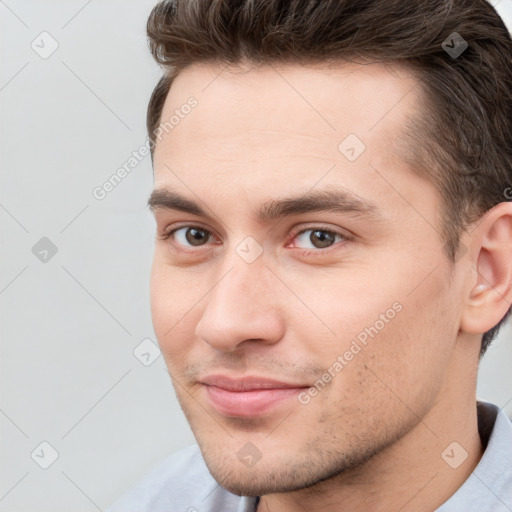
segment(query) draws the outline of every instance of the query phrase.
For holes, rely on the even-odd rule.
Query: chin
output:
[[[253,497],[276,493],[292,492],[315,484],[317,481],[303,481],[297,474],[293,475],[287,472],[277,471],[269,471],[261,468],[256,471],[253,467],[241,472],[239,468],[234,468],[230,471],[224,468],[219,471],[210,469],[211,474],[220,485],[230,492],[236,495]]]
[[[294,457],[294,460],[287,460],[283,456],[275,457],[275,460],[260,460],[252,467],[247,467],[238,459],[216,456],[206,450],[203,456],[210,472],[219,485],[235,495],[253,497],[276,493],[292,492],[313,486],[324,480],[331,478],[350,469],[347,465],[343,464],[319,466],[303,456]]]
[[[287,493],[309,488],[332,478],[342,478],[359,470],[368,463],[377,454],[385,449],[397,439],[399,435],[390,438],[382,435],[377,437],[373,436],[366,443],[353,443],[341,448],[334,443],[328,447],[322,438],[315,439],[304,446],[294,448],[288,445],[286,450],[265,449],[262,457],[249,467],[237,457],[235,450],[225,443],[215,443],[198,441],[207,467],[217,483],[233,494],[241,496],[260,496],[277,493]],[[282,442],[286,446],[286,439]]]

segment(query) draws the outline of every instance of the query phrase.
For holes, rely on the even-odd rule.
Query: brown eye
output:
[[[186,232],[185,237],[187,241],[190,245],[197,246],[202,245],[208,241],[210,234],[208,231],[202,229],[192,228],[186,228]]]
[[[328,247],[335,243],[336,235],[328,231],[322,230],[312,230],[310,236],[310,241],[315,248],[323,248]]]
[[[321,249],[327,249],[336,244],[348,240],[345,236],[340,233],[327,229],[316,227],[317,228],[306,229],[299,232],[295,237],[295,247],[306,249],[320,250]]]
[[[194,247],[205,245],[209,240],[212,235],[208,230],[197,227],[185,226],[186,227],[179,228],[170,232],[168,236],[172,238],[177,244],[187,247],[193,246]]]

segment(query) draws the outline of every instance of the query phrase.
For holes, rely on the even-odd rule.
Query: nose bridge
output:
[[[249,301],[260,298],[266,293],[265,284],[268,281],[269,273],[263,252],[263,248],[252,236],[248,236],[243,239],[234,247],[229,248],[224,258],[220,275],[224,277],[218,281],[212,292],[228,302],[233,299],[237,300],[240,310],[244,309],[245,301]]]
[[[249,264],[241,260],[237,261],[232,258],[230,264],[212,290],[208,302],[207,309],[217,316],[217,320],[228,325],[234,322],[234,315],[243,318],[255,317],[263,313],[262,308],[267,309],[270,305],[270,299],[267,295],[269,291],[264,285],[266,279],[266,265],[261,261]]]
[[[229,351],[235,349],[237,345],[246,340],[259,340],[269,342],[276,342],[282,336],[282,319],[279,315],[272,288],[268,284],[268,270],[262,258],[249,263],[235,253],[232,258],[226,258],[220,276],[206,298],[206,306],[196,329],[198,336],[216,349]]]

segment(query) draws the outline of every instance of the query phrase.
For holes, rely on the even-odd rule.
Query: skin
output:
[[[335,67],[280,65],[194,65],[181,72],[170,89],[161,119],[166,120],[193,95],[199,104],[157,143],[154,162],[155,190],[168,190],[200,205],[205,216],[153,204],[157,233],[151,279],[151,305],[154,328],[180,403],[214,478],[234,494],[261,496],[258,511],[432,511],[446,501],[471,473],[483,453],[477,427],[475,392],[481,334],[501,320],[511,300],[512,204],[502,202],[461,236],[466,252],[455,264],[446,257],[441,238],[441,198],[433,185],[413,172],[396,149],[398,136],[408,117],[417,112],[419,85],[405,70],[377,65],[340,64]],[[210,374],[263,376],[310,387],[349,349],[354,339],[390,309],[400,309],[306,405],[292,399],[256,418],[243,418],[221,415],[210,403],[200,379]],[[316,211],[259,219],[260,207],[270,201],[337,189],[372,205],[372,213]],[[352,163],[337,148],[351,132],[364,142],[366,150]],[[250,264],[241,257],[236,247],[250,235],[263,253]],[[236,454],[249,442],[261,457],[250,467],[240,461]],[[191,245],[184,228],[165,239],[165,234],[191,225],[200,231],[204,244]],[[452,453],[461,464],[454,470],[441,456],[453,441],[459,444]],[[319,228],[332,245],[320,249],[313,234]]]

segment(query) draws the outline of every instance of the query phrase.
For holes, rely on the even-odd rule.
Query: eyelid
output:
[[[163,239],[169,239],[173,233],[181,229],[185,228],[202,230],[208,232],[212,237],[218,238],[215,232],[210,228],[202,225],[198,223],[192,223],[184,223],[179,225],[175,225],[171,228],[168,226],[165,228],[160,236]]]
[[[310,223],[308,224],[302,224],[297,226],[293,228],[289,236],[286,246],[287,246],[300,234],[307,231],[324,231],[332,233],[341,236],[345,240],[353,240],[353,235],[345,230],[341,228],[337,228],[330,226],[324,225],[320,223]]]

